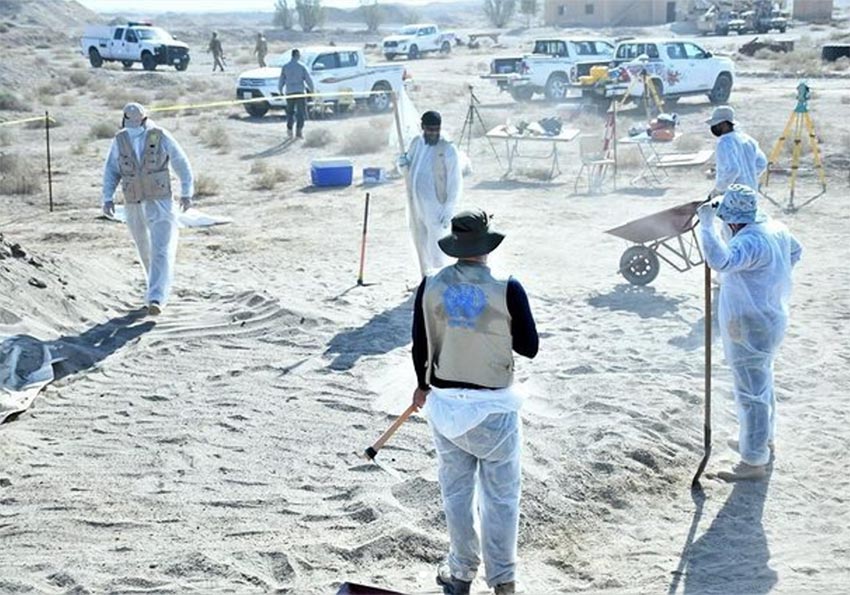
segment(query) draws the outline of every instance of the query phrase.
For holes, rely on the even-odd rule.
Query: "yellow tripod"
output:
[[[790,117],[780,137],[775,144],[770,154],[767,167],[762,177],[762,186],[767,187],[772,169],[777,162],[785,145],[789,138],[793,140],[790,183],[790,192],[788,202],[784,209],[787,212],[794,212],[816,200],[826,192],[826,177],[813,121],[808,109],[808,101],[811,96],[811,90],[805,82],[801,81],[797,87],[797,104]],[[821,185],[821,191],[797,207],[794,203],[796,186],[802,152],[804,126],[808,136],[808,143],[813,155],[814,164],[818,174]],[[763,191],[764,196],[778,207],[783,206]]]
[[[645,109],[647,120],[650,120],[652,116],[650,110],[650,101],[652,101],[660,114],[664,111],[663,102],[653,81],[644,66],[637,77],[632,76],[630,83],[617,109],[622,110],[627,102],[631,100],[631,92],[638,82],[643,83],[643,93],[640,100]]]

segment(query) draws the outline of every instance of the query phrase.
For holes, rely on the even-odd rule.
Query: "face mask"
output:
[[[716,137],[719,137],[724,133],[721,127],[722,125],[723,124],[719,124],[715,125],[713,125],[710,129],[712,134]]]
[[[440,133],[439,129],[435,131],[423,131],[423,137],[426,143],[427,144],[432,146],[437,144],[440,139]]]

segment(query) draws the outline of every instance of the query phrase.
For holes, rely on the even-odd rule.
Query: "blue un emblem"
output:
[[[447,287],[443,294],[443,303],[448,319],[448,325],[451,327],[474,328],[478,319],[487,306],[487,299],[483,290],[476,285],[468,284],[457,284]]]

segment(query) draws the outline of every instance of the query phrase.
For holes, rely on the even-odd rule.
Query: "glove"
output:
[[[180,200],[180,205],[183,212],[185,212],[193,206],[193,202],[191,198],[192,197],[181,197]]]
[[[114,202],[112,200],[103,203],[102,208],[103,215],[109,218],[114,218],[115,209]]]
[[[397,160],[397,164],[398,168],[409,167],[410,161],[407,153],[405,152],[399,156]]]
[[[698,208],[696,212],[698,218],[701,224],[708,227],[713,226],[714,218],[715,220],[716,211],[715,207],[709,203],[705,203]]]

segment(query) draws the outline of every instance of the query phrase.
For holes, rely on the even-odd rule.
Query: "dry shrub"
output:
[[[836,71],[845,71],[850,69],[850,57],[845,56],[838,59],[838,60],[831,64],[831,68]]]
[[[796,46],[793,52],[775,54],[774,62],[770,65],[773,71],[786,72],[807,76],[820,74],[822,70],[822,61],[820,53],[818,49],[812,46],[804,46],[801,44]]]
[[[99,139],[104,139],[113,138],[117,132],[115,126],[110,124],[107,122],[99,122],[91,126],[89,133],[92,138]]]
[[[8,91],[0,90],[0,110],[19,111],[29,111],[29,106],[18,96]]]
[[[203,143],[209,147],[218,149],[222,152],[226,152],[230,149],[231,143],[229,135],[223,125],[217,123],[203,128],[200,136]]]
[[[321,128],[319,129],[311,129],[306,132],[303,146],[307,148],[320,148],[331,144],[334,140],[334,135],[328,128]]]
[[[251,174],[256,177],[254,185],[254,189],[259,190],[271,190],[275,188],[277,184],[286,182],[291,179],[291,175],[288,171],[278,167],[270,167],[267,162],[258,161],[253,164],[251,168]]]
[[[699,151],[703,146],[703,139],[697,135],[689,134],[684,134],[677,137],[674,143],[677,151],[688,152]]]
[[[642,166],[644,162],[637,147],[630,147],[628,148],[618,145],[617,159],[618,167],[629,169],[638,168]]]
[[[7,195],[29,195],[38,193],[41,189],[40,172],[33,164],[22,160],[18,154],[0,154],[0,194]]]
[[[157,91],[154,96],[154,101],[170,104],[176,104],[180,98],[180,90],[174,87],[169,87],[165,88],[162,88]]]
[[[379,125],[374,120],[368,124],[358,125],[347,134],[344,140],[341,154],[348,155],[358,155],[374,153],[378,152],[387,146],[387,136]]]
[[[75,105],[77,101],[76,97],[72,95],[64,95],[60,97],[59,104],[64,107],[67,107]]]
[[[45,67],[47,66],[49,62],[47,58],[44,56],[40,55],[35,57],[34,61],[35,65],[41,67]]]
[[[89,82],[91,77],[87,71],[81,70],[75,70],[69,75],[68,79],[73,86],[78,87],[82,87],[87,86]]]
[[[204,174],[199,174],[194,181],[195,197],[203,197],[214,196],[219,193],[219,183],[213,178]]]
[[[13,138],[12,134],[8,129],[4,128],[0,128],[0,147],[10,146],[13,142]]]
[[[850,105],[850,96],[842,96],[840,100],[841,103],[845,105]]]
[[[138,101],[144,105],[144,101],[138,98],[137,94],[130,91],[123,87],[117,86],[113,86],[104,90],[101,96],[108,107],[117,110],[121,110],[128,103]]]

